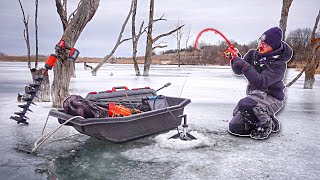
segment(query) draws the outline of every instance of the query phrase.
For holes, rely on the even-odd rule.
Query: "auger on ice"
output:
[[[13,113],[17,116],[11,116],[10,119],[17,121],[18,124],[22,123],[27,125],[28,124],[27,120],[29,119],[26,115],[27,111],[33,112],[30,108],[31,104],[35,104],[33,101],[34,98],[37,97],[37,92],[38,92],[43,81],[48,75],[48,71],[52,69],[54,66],[57,60],[57,53],[62,50],[68,50],[70,51],[68,60],[71,61],[75,61],[79,55],[80,53],[77,49],[66,46],[64,40],[60,40],[56,46],[55,45],[56,54],[51,54],[47,60],[44,66],[45,68],[43,75],[33,80],[37,83],[33,84],[29,84],[29,88],[25,93],[29,95],[29,96],[21,98],[23,99],[21,100],[26,101],[26,104],[20,105],[17,106],[23,109],[22,110],[22,111]]]

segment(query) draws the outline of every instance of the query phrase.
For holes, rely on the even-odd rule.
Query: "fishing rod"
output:
[[[197,48],[199,40],[203,33],[209,32],[210,31],[215,33],[216,34],[220,35],[226,42],[228,46],[229,47],[225,50],[223,52],[224,57],[229,60],[232,60],[234,56],[236,56],[238,53],[238,51],[225,35],[218,30],[214,28],[205,28],[198,34],[196,40],[194,44],[194,49],[199,49]]]

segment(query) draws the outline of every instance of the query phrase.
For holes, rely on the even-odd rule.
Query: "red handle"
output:
[[[116,86],[118,87],[113,87],[112,90],[112,92],[116,92],[116,89],[120,89],[129,90],[126,86]]]

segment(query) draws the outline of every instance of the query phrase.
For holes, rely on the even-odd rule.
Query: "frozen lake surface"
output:
[[[135,77],[132,65],[116,65],[108,64],[102,67],[97,76],[93,77],[89,70],[83,70],[83,64],[77,64],[77,78],[73,79],[70,86],[70,93],[84,96],[91,91],[101,91],[124,85],[130,88],[149,86],[156,89],[171,81],[171,86],[162,90],[157,94],[189,98],[193,102],[185,108],[185,112],[188,116],[189,130],[198,140],[187,142],[167,139],[177,131],[170,132],[144,138],[124,144],[116,144],[108,143],[80,134],[71,127],[64,127],[40,147],[35,154],[30,154],[34,142],[39,138],[48,113],[51,108],[51,103],[39,103],[31,108],[34,112],[27,115],[30,119],[28,126],[18,125],[8,118],[15,112],[19,110],[16,98],[18,93],[23,93],[25,85],[31,83],[31,77],[26,63],[14,63],[0,62],[0,129],[1,133],[0,144],[0,179],[140,179],[209,179],[319,179],[320,171],[320,145],[318,128],[320,127],[320,77],[316,75],[316,81],[313,90],[303,90],[304,76],[299,79],[294,85],[286,90],[287,96],[285,106],[278,114],[281,124],[281,131],[270,136],[267,140],[259,141],[244,137],[234,137],[227,133],[228,122],[232,115],[232,110],[237,102],[245,96],[246,79],[234,75],[229,67],[199,66],[152,66],[149,77]],[[51,117],[47,126],[47,130],[53,129],[59,125],[57,119]],[[292,69],[288,69],[286,83],[294,78],[298,72]],[[54,76],[50,71],[50,81]]]

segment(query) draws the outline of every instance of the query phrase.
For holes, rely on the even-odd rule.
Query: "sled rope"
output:
[[[36,151],[38,147],[42,144],[50,137],[59,130],[59,129],[72,120],[73,120],[77,118],[85,119],[81,116],[75,116],[67,120],[58,127],[52,131],[47,133],[44,136],[44,130],[47,124],[48,118],[49,120],[49,116],[48,114],[46,121],[46,122],[42,131],[42,136],[34,143],[34,147],[31,152],[32,152],[32,153]]]

